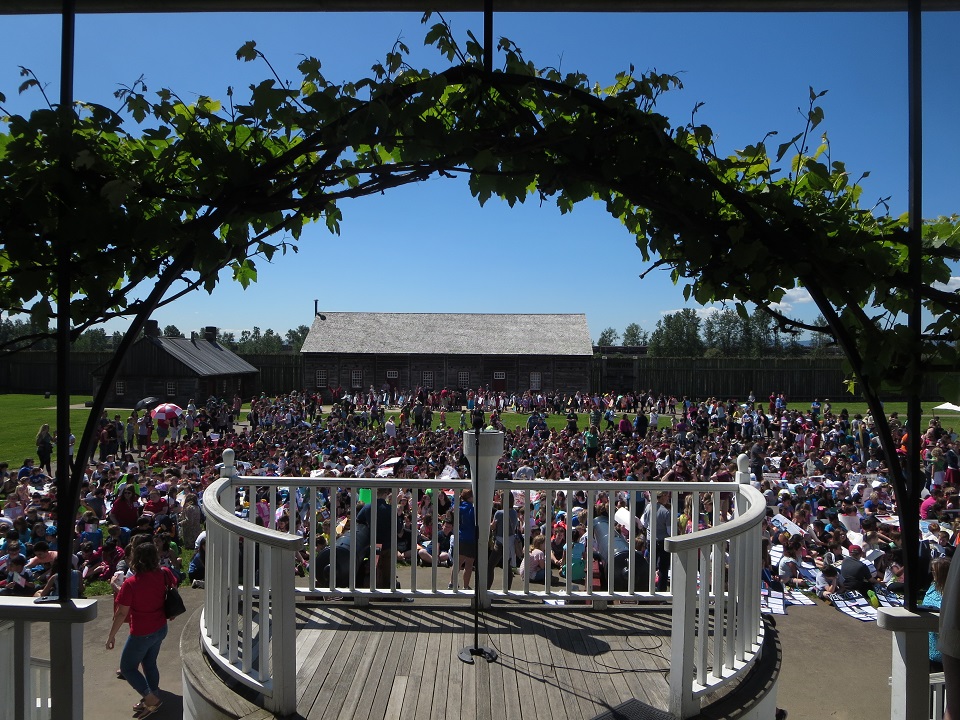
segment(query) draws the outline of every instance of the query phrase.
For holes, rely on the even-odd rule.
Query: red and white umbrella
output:
[[[151,416],[156,419],[169,420],[183,414],[183,409],[176,405],[171,403],[164,403],[151,410]]]

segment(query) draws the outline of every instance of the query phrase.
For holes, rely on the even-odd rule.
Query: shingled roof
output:
[[[301,353],[380,354],[516,355],[551,355],[592,356],[592,345],[585,314],[483,314],[330,312],[316,317],[302,348]]]
[[[217,342],[201,338],[148,337],[143,340],[150,342],[182,363],[197,375],[202,377],[254,373],[259,372],[256,368]]]

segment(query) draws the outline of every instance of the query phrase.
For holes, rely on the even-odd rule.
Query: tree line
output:
[[[309,326],[301,325],[282,334],[268,328],[264,331],[257,327],[243,330],[238,334],[232,331],[218,330],[217,341],[232,351],[242,354],[260,354],[279,353],[289,349],[299,353],[309,331]],[[37,329],[31,321],[19,319],[1,318],[0,323],[0,344],[7,352],[23,349],[55,351],[55,341],[50,336],[36,341]],[[91,328],[77,335],[72,344],[73,351],[112,352],[119,344],[123,334],[118,331],[110,333],[101,328]],[[162,336],[181,338],[188,336],[172,323],[162,329]],[[191,331],[190,336],[203,337],[203,329]]]
[[[648,355],[658,357],[782,357],[800,354],[819,356],[839,353],[826,333],[812,332],[807,340],[802,340],[799,333],[784,331],[772,316],[759,310],[749,314],[727,309],[722,309],[702,316],[692,309],[688,308],[663,315],[652,332],[645,331],[636,323],[628,324],[621,335],[614,327],[607,327],[599,335],[596,344],[602,347],[621,346],[646,347]],[[821,317],[815,321],[814,326],[826,327],[826,321]]]

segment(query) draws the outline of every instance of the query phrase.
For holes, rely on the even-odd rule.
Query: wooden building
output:
[[[426,389],[464,389],[486,387],[496,391],[538,390],[575,391],[589,388],[593,350],[585,314],[461,314],[332,312],[316,316],[302,349],[305,389],[318,389],[329,398],[329,390],[340,387],[346,391],[390,388],[399,390]]]
[[[230,400],[238,392],[243,398],[253,393],[258,369],[217,342],[217,327],[206,327],[202,337],[181,338],[177,337],[161,337],[156,321],[149,321],[144,331],[144,337],[133,344],[126,356],[114,384],[107,396],[106,407],[132,407],[142,398],[153,396],[185,407],[190,398],[202,402],[212,395]],[[95,394],[99,388],[106,369],[106,363],[93,372]]]

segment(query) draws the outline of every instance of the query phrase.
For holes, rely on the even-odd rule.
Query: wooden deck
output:
[[[347,603],[297,606],[298,714],[310,720],[350,720],[354,718],[422,720],[519,720],[531,717],[585,720],[634,697],[664,711],[667,707],[670,642],[669,607],[611,607],[604,611],[566,607],[519,608],[499,605],[481,615],[480,644],[493,647],[500,657],[492,664],[480,659],[473,666],[461,662],[456,655],[462,647],[473,645],[473,616],[470,608],[448,604],[384,603],[359,608]]]

